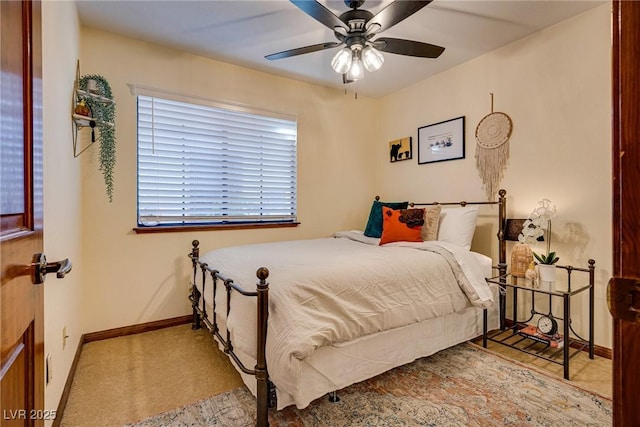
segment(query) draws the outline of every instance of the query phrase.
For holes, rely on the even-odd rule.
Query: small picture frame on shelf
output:
[[[406,137],[389,142],[389,146],[390,162],[394,162],[412,159],[412,137]]]
[[[425,126],[418,128],[418,163],[422,164],[438,162],[465,158],[465,116],[456,118]]]

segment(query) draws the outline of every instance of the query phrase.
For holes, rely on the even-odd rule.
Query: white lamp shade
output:
[[[363,49],[362,54],[362,60],[367,71],[372,72],[377,70],[383,65],[384,61],[384,57],[381,52],[371,46],[368,46]]]
[[[352,60],[353,55],[351,49],[346,47],[339,50],[334,56],[331,62],[331,66],[337,73],[342,74],[348,72],[351,66]]]
[[[360,80],[364,75],[364,70],[362,62],[358,55],[354,53],[351,65],[347,73],[347,79],[354,81]]]

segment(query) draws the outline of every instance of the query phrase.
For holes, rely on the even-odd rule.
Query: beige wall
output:
[[[485,199],[484,192],[475,165],[475,127],[490,110],[490,92],[494,93],[494,111],[506,112],[513,120],[513,133],[510,139],[510,161],[501,186],[508,191],[508,212],[511,217],[522,218],[528,215],[540,199],[547,198],[557,205],[558,214],[553,223],[552,249],[558,252],[561,264],[584,266],[590,257],[596,260],[595,330],[596,344],[612,347],[611,322],[606,303],[605,288],[612,271],[611,162],[611,89],[610,5],[606,4],[381,99],[380,110],[380,139],[376,153],[376,186],[382,194],[410,200],[434,200]],[[417,161],[389,164],[385,142],[404,136],[414,136],[414,154],[417,149],[417,127],[466,115],[466,159],[421,165]],[[586,297],[573,306],[574,326],[580,334],[587,335]],[[474,242],[475,247],[484,246],[484,242]],[[544,246],[533,249],[544,251]]]
[[[73,158],[70,108],[75,69],[78,56],[79,25],[75,4],[71,2],[61,2],[43,1],[42,7],[43,49],[43,110],[44,150],[44,251],[49,261],[70,258],[73,264],[72,272],[65,279],[56,279],[54,275],[48,275],[45,287],[45,354],[51,353],[53,378],[45,390],[45,409],[56,410],[81,336],[84,331],[81,315],[83,276],[82,227],[83,220],[82,213],[80,159]],[[63,349],[63,330],[65,326],[69,337]]]
[[[186,297],[190,264],[186,256],[192,240],[199,239],[203,250],[235,244],[326,236],[339,229],[362,228],[366,221],[369,205],[375,191],[371,178],[373,154],[368,148],[379,139],[374,119],[378,116],[378,101],[362,97],[345,96],[343,91],[320,87],[215,61],[89,28],[82,28],[81,47],[82,72],[100,74],[107,78],[115,95],[118,149],[113,203],[108,202],[97,163],[97,150],[93,148],[83,155],[83,244],[87,274],[83,299],[87,332],[180,316],[190,312]],[[136,235],[131,229],[136,226],[136,100],[127,87],[130,83],[212,99],[232,102],[298,116],[298,212],[301,225],[296,228]],[[361,116],[353,119],[355,108]]]
[[[93,148],[82,157],[83,245],[87,275],[84,295],[86,332],[177,316],[189,312],[185,297],[188,266],[184,254],[193,238],[201,239],[203,250],[234,244],[323,236],[336,229],[361,228],[372,195],[422,201],[434,200],[481,199],[485,196],[475,166],[474,128],[490,110],[490,92],[495,93],[495,110],[507,112],[514,122],[510,162],[501,186],[509,191],[509,215],[525,217],[541,197],[550,198],[560,211],[554,223],[553,248],[559,252],[563,264],[584,265],[589,257],[597,260],[596,342],[611,347],[610,322],[603,292],[611,272],[610,87],[609,5],[604,5],[379,100],[346,96],[342,92],[246,69],[89,28],[82,28],[81,56],[83,73],[100,73],[110,81],[117,103],[118,162],[115,173],[115,197],[112,204],[107,201],[97,163],[97,151]],[[297,115],[299,127],[299,212],[302,225],[295,229],[137,235],[132,232],[136,218],[136,174],[135,99],[126,86],[131,83]],[[466,115],[466,159],[418,166],[417,161],[388,163],[387,142],[411,134],[417,151],[417,127],[459,116]],[[486,241],[492,232],[482,230],[473,245],[476,249],[495,252]],[[586,306],[582,301],[574,306],[576,315],[586,317]],[[585,322],[576,319],[576,330],[585,333]],[[363,119],[353,118],[352,109],[357,108]]]

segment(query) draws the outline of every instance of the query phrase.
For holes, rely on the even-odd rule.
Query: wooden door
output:
[[[0,254],[1,262],[0,311],[0,329],[1,355],[0,426],[44,425],[44,367],[43,292],[42,285],[33,285],[30,265],[34,254],[42,252],[42,169],[41,30],[39,2],[2,0],[0,4],[0,175]]]
[[[640,426],[640,251],[638,247],[640,240],[640,125],[640,2],[615,0],[613,4],[613,74],[613,220],[614,243],[613,266],[613,276],[608,287],[608,298],[609,308],[614,318],[613,369],[614,426]]]

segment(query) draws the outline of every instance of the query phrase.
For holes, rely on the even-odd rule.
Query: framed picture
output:
[[[465,158],[465,116],[460,117],[418,128],[418,163],[422,164]]]
[[[412,137],[407,137],[399,139],[389,142],[390,162],[395,162],[399,161],[412,159]]]

